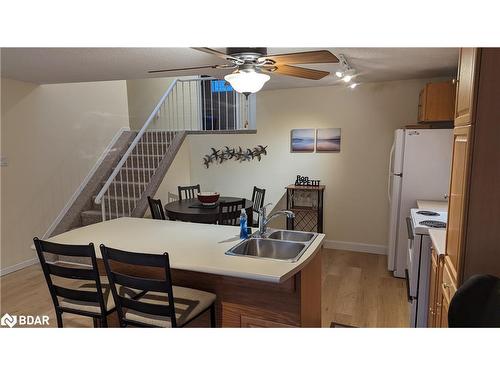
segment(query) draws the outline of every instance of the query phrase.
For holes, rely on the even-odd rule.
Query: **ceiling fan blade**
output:
[[[277,65],[290,64],[304,64],[327,63],[338,63],[339,60],[334,54],[327,50],[315,50],[317,51],[312,51],[293,53],[265,56],[259,59],[260,61],[266,60],[270,60],[274,61]]]
[[[226,60],[232,60],[239,61],[239,59],[221,52],[210,48],[204,47],[192,47],[192,49],[202,52],[209,53]]]
[[[224,68],[227,66],[223,65],[208,65],[204,66],[192,67],[180,68],[172,69],[168,69],[152,70],[147,72],[150,73],[157,73],[164,72],[183,71],[190,70],[209,69],[216,69],[219,67]]]
[[[318,70],[305,68],[301,67],[286,65],[277,65],[273,67],[263,67],[260,69],[273,73],[301,78],[316,80],[322,79],[330,74],[329,72],[325,71]]]

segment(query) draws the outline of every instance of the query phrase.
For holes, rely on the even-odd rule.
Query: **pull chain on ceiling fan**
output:
[[[270,77],[267,73],[289,76],[314,80],[318,80],[328,76],[330,72],[294,66],[289,64],[311,64],[338,63],[339,59],[328,50],[321,50],[293,53],[273,55],[267,55],[267,48],[262,47],[250,48],[246,47],[236,48],[235,47],[227,48],[225,53],[206,47],[193,48],[193,49],[214,55],[228,62],[225,64],[209,65],[183,68],[151,70],[147,73],[156,73],[193,70],[210,69],[236,69],[230,74],[228,74],[223,78],[231,84],[234,90],[247,96],[260,90]]]

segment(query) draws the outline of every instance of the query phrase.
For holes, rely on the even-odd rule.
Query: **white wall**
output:
[[[1,266],[2,270],[33,259],[37,256],[30,248],[34,236],[42,236],[95,163],[116,132],[129,125],[126,85],[125,81],[40,85],[1,78],[1,154],[8,158],[8,166],[1,167]]]
[[[388,219],[387,180],[389,154],[395,128],[416,122],[419,90],[430,80],[409,80],[359,85],[355,90],[339,86],[264,91],[257,94],[257,135],[189,135],[191,158],[191,183],[201,183],[203,190],[218,191],[224,194],[251,198],[251,192],[254,185],[266,188],[266,202],[278,202],[283,195],[288,184],[293,183],[297,174],[305,175],[319,180],[326,185],[325,200],[324,229],[328,240],[374,245],[379,251],[383,251],[387,242]],[[337,127],[342,129],[341,153],[290,153],[290,130],[296,128],[324,128]],[[206,169],[202,164],[201,158],[210,151],[210,147],[236,146],[251,147],[259,144],[268,145],[268,155],[263,157],[261,162],[256,161],[241,163],[230,161]]]

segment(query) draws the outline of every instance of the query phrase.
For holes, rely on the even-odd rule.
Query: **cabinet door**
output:
[[[447,234],[446,253],[451,264],[451,272],[457,284],[459,282],[460,260],[464,229],[464,222],[465,210],[468,169],[468,155],[470,144],[470,127],[462,127],[454,129],[454,136],[452,166],[450,188],[448,215]]]
[[[449,302],[443,295],[441,299],[440,319],[439,323],[439,327],[444,328],[448,328],[448,318]]]
[[[438,268],[437,257],[436,253],[434,249],[432,249],[431,266],[431,270],[429,288],[429,306],[428,323],[428,327],[436,327],[436,310],[437,312],[436,306],[438,301],[436,299],[437,295],[437,291],[438,283],[437,285],[438,275]]]
[[[437,271],[436,290],[436,294],[435,298],[436,302],[435,307],[434,327],[440,327],[440,323],[442,318],[442,301],[443,295],[441,290],[441,286],[443,278],[443,268],[444,258],[442,255],[438,257],[437,264]]]
[[[455,116],[455,126],[472,125],[474,106],[475,79],[478,53],[478,48],[461,48],[459,56],[458,79],[456,93]]]
[[[241,316],[241,327],[244,328],[294,328],[294,326],[289,325],[259,318],[250,316],[242,315]]]

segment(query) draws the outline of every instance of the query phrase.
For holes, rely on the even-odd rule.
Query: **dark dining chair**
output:
[[[200,184],[196,184],[198,185],[186,186],[178,186],[178,192],[179,200],[190,199],[196,198],[198,193],[202,192],[201,191]]]
[[[94,327],[107,327],[107,316],[115,311],[115,305],[109,287],[107,277],[100,277],[98,270],[94,246],[92,243],[85,245],[65,245],[43,241],[35,237],[34,242],[39,260],[42,268],[55,309],[58,327],[63,328],[62,313],[74,314],[93,318]],[[91,264],[82,264],[77,266],[61,262],[47,262],[45,254],[76,257]],[[74,280],[81,280],[78,286],[71,287],[76,284]]]
[[[162,204],[161,200],[159,199],[154,199],[149,196],[147,197],[151,213],[151,215],[153,219],[162,220],[166,220],[166,218]]]
[[[461,285],[451,300],[448,312],[448,324],[450,328],[468,327],[475,328],[500,327],[500,278],[490,275],[474,275]]]
[[[210,324],[212,328],[216,326],[215,309],[216,295],[208,292],[172,285],[171,273],[168,253],[161,254],[154,254],[138,253],[109,248],[101,244],[100,249],[108,276],[112,293],[117,309],[120,326],[125,327],[129,326],[142,327],[182,327],[206,312],[210,310]],[[146,272],[141,274],[141,269]]]
[[[245,208],[246,199],[236,201],[228,202],[219,202],[219,212],[217,222],[220,225],[228,225],[239,226],[239,218],[241,214],[241,209]]]
[[[252,199],[253,205],[252,209],[254,213],[253,218],[253,222],[252,224],[257,227],[258,227],[259,223],[259,210],[263,207],[264,203],[265,194],[266,190],[265,189],[261,189],[254,186],[252,195]]]

